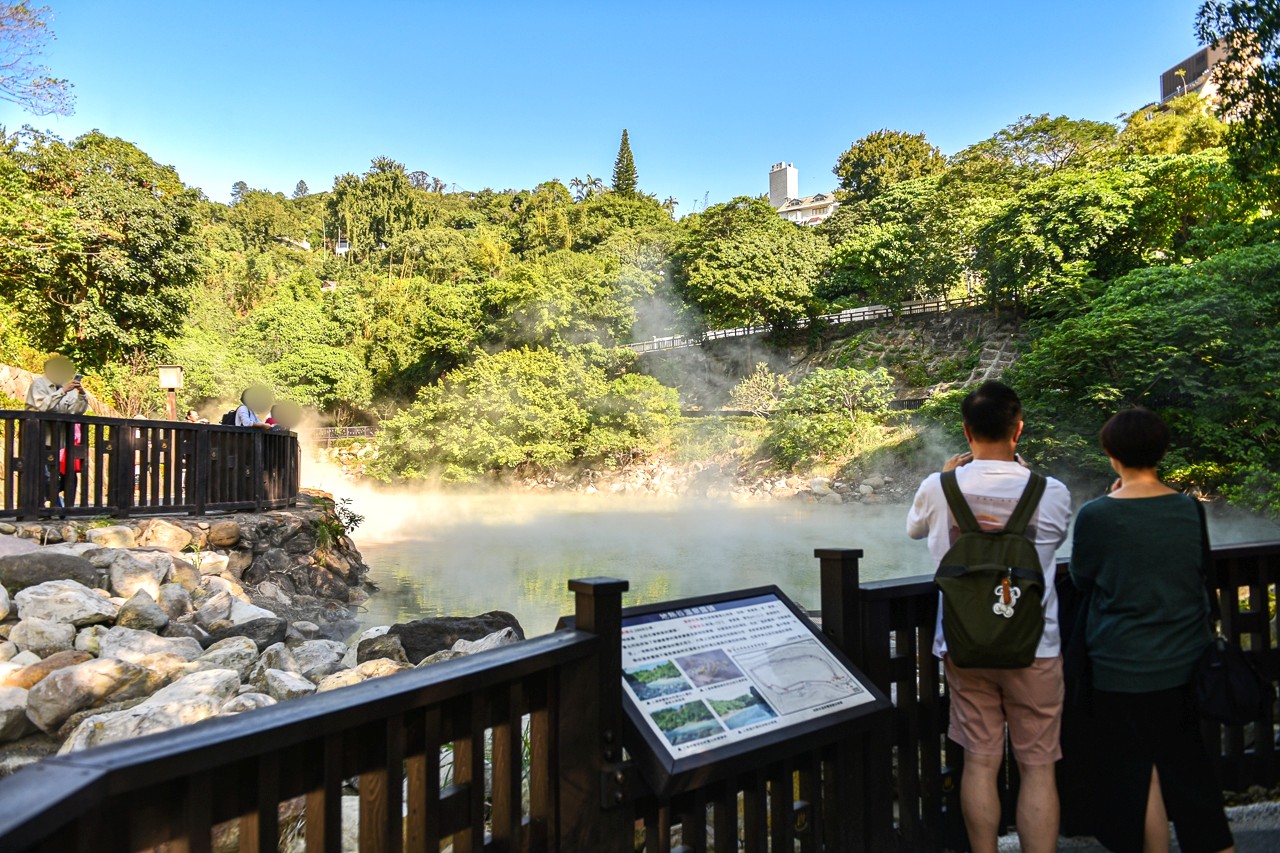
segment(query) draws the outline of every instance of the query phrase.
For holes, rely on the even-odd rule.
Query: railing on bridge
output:
[[[205,513],[211,511],[263,510],[296,504],[300,483],[300,458],[297,437],[291,432],[178,422],[76,416],[39,412],[0,411],[0,474],[3,478],[1,516],[27,519],[104,515],[123,517],[140,512]]]
[[[354,820],[363,852],[436,850],[449,841],[454,851],[624,851],[716,853],[779,851],[926,851],[943,849],[949,833],[962,833],[954,784],[959,749],[945,740],[948,695],[940,667],[930,651],[938,596],[928,577],[858,584],[858,550],[820,550],[822,629],[895,703],[895,709],[819,748],[791,755],[784,744],[766,753],[751,770],[727,778],[708,767],[698,787],[664,802],[650,795],[621,750],[621,581],[599,578],[569,582],[576,595],[576,630],[561,631],[502,649],[167,733],[53,758],[0,781],[0,850],[133,852],[169,842],[168,850],[205,851],[234,826],[241,851],[276,850],[283,812],[299,817],[307,851],[338,851],[343,820]],[[1215,549],[1214,579],[1223,595],[1223,631],[1244,645],[1272,685],[1280,678],[1280,656],[1268,602],[1280,581],[1280,541]],[[1225,786],[1274,785],[1279,777],[1274,710],[1247,727],[1211,727]],[[343,818],[341,791],[350,780],[358,781],[358,817]],[[442,763],[452,757],[452,778],[442,778]]]
[[[866,322],[897,317],[936,313],[973,305],[975,301],[971,298],[961,299],[938,299],[907,302],[895,307],[878,305],[849,309],[840,312],[818,316],[811,322],[838,325],[857,322]],[[740,337],[771,332],[774,327],[768,324],[708,331],[695,336],[675,335],[622,345],[640,354],[701,346],[710,341]],[[811,324],[810,318],[804,317],[797,321],[796,328],[808,328]]]

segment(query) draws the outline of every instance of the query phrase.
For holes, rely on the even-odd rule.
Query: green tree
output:
[[[649,447],[662,424],[679,413],[674,389],[664,388],[650,377],[627,375],[610,378],[605,369],[578,352],[558,354],[547,350],[513,349],[482,357],[421,390],[415,403],[384,424],[379,447],[384,448],[372,469],[382,479],[418,479],[438,476],[448,481],[469,481],[499,470],[554,469],[577,459],[599,460]]]
[[[1235,166],[1246,179],[1263,181],[1269,187],[1273,201],[1280,197],[1280,5],[1273,0],[1208,0],[1198,11],[1196,23],[1197,34],[1201,42],[1223,49],[1226,55],[1214,69],[1220,103],[1220,114],[1230,120],[1229,144]]]
[[[1150,105],[1130,114],[1118,138],[1119,143],[1127,153],[1142,155],[1189,154],[1223,145],[1227,128],[1221,120],[1210,113],[1208,101],[1196,92],[1174,98],[1161,105]]]
[[[130,143],[91,131],[68,145],[51,136],[27,130],[9,143],[9,155],[24,173],[26,204],[41,204],[47,211],[27,226],[52,229],[35,253],[16,251],[0,262],[16,286],[9,294],[30,340],[40,349],[64,351],[86,367],[95,367],[138,350],[153,354],[182,324],[191,287],[200,271],[203,255],[197,232],[198,191],[187,189],[172,168],[158,164]]]
[[[924,135],[881,129],[861,138],[841,154],[832,172],[839,178],[839,196],[843,202],[870,201],[896,183],[906,180],[938,174],[945,168],[946,159],[938,148],[928,143]]]
[[[308,186],[304,180],[299,180],[295,187],[292,197],[296,199],[304,198],[310,194],[310,191]]]
[[[621,139],[613,170],[612,191],[626,197],[636,196],[638,183],[638,175],[629,140],[628,131],[624,128]]]
[[[683,297],[700,311],[708,328],[769,324],[781,327],[793,326],[800,318],[816,313],[815,289],[830,249],[824,239],[812,230],[783,220],[764,199],[740,197],[725,204],[716,205],[690,219],[690,229],[676,256],[676,286]]]
[[[15,104],[37,115],[71,115],[74,111],[73,85],[66,80],[50,76],[48,67],[37,63],[54,36],[48,24],[53,16],[48,6],[32,7],[29,0],[20,0],[16,3],[0,3],[0,99]]]
[[[852,368],[815,370],[790,389],[769,421],[766,443],[780,463],[790,466],[803,466],[854,451],[859,445],[867,443],[878,430],[879,418],[885,413],[894,393],[893,380],[883,367],[870,372]]]
[[[1032,439],[1041,464],[1093,467],[1101,476],[1106,467],[1094,437],[1101,423],[1119,407],[1142,404],[1162,414],[1174,432],[1173,450],[1165,466],[1176,481],[1222,492],[1244,504],[1280,513],[1280,408],[1270,378],[1280,374],[1280,290],[1272,285],[1280,278],[1280,244],[1270,243],[1226,252],[1193,264],[1140,269],[1109,283],[1080,316],[1057,320],[1040,328],[1010,377],[1044,431]]]
[[[241,180],[233,183],[230,195],[231,203],[235,204],[244,196],[250,192],[250,188],[245,181]]]

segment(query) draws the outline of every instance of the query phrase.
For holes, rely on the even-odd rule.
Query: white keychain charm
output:
[[[1020,589],[1011,585],[1006,578],[995,588],[994,593],[997,600],[993,607],[993,613],[1010,619],[1014,614],[1014,609],[1021,593]]]

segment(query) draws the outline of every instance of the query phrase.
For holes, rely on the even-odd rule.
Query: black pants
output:
[[[1123,693],[1097,690],[1093,692],[1095,812],[1095,833],[1102,844],[1116,853],[1141,853],[1147,802],[1152,768],[1157,770],[1164,803],[1183,853],[1212,853],[1231,846],[1234,842],[1223,809],[1221,789],[1214,774],[1187,685],[1179,688],[1142,693]]]

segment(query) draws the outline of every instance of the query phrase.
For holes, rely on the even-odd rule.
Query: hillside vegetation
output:
[[[687,442],[734,447],[737,455],[783,469],[838,468],[873,448],[914,447],[927,424],[954,429],[958,387],[971,375],[977,345],[920,363],[854,348],[785,375],[761,366],[733,390],[733,407],[770,415],[753,426],[690,427],[679,418],[679,378],[647,376],[621,342],[705,329],[769,322],[787,346],[825,346],[822,329],[798,330],[799,321],[842,307],[942,296],[972,296],[992,317],[1017,317],[1024,333],[1022,359],[1006,377],[1024,394],[1035,429],[1028,448],[1047,466],[1097,466],[1091,435],[1116,407],[1141,403],[1165,413],[1177,433],[1174,479],[1254,505],[1280,508],[1275,361],[1280,357],[1276,163],[1254,156],[1244,169],[1232,135],[1195,94],[1134,112],[1121,124],[1031,115],[948,157],[917,133],[871,133],[834,158],[841,207],[818,228],[791,225],[760,198],[741,197],[674,219],[675,202],[644,194],[644,172],[625,138],[612,188],[590,176],[518,189],[466,191],[383,156],[314,194],[301,181],[290,195],[236,184],[230,204],[215,203],[131,143],[96,132],[68,141],[26,128],[4,134],[0,150],[0,361],[37,371],[48,352],[66,352],[87,375],[86,386],[127,414],[160,412],[154,365],[174,361],[188,371],[180,402],[215,418],[251,383],[263,381],[331,423],[381,423],[380,455],[368,468],[376,477],[470,481],[497,472],[622,464],[651,452],[688,455]],[[887,403],[903,388],[941,390],[918,416],[892,415]]]

